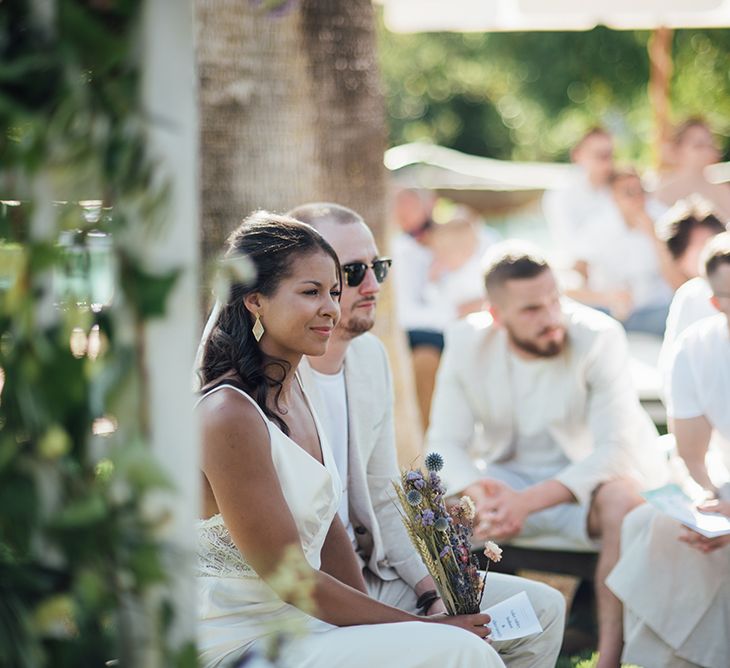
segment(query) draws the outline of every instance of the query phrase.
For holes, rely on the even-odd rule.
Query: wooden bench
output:
[[[490,571],[513,574],[523,570],[531,570],[577,577],[582,580],[593,581],[598,554],[594,552],[582,552],[522,547],[513,545],[505,545],[502,561],[490,564]],[[482,569],[486,566],[486,558],[481,550],[477,550],[476,554]]]
[[[598,554],[594,552],[583,552],[564,549],[548,549],[539,547],[512,545],[504,545],[502,561],[489,564],[490,571],[516,575],[523,571],[533,571],[574,577],[578,579],[578,584],[573,594],[567,618],[563,649],[563,653],[572,654],[587,649],[595,649],[597,641],[597,623],[594,588],[594,577]],[[486,559],[481,548],[474,552],[482,570],[486,565]]]

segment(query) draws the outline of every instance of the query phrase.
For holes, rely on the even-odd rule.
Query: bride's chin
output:
[[[324,342],[319,344],[313,344],[306,347],[308,348],[301,353],[306,356],[317,357],[324,355],[326,353],[327,349],[328,342]]]

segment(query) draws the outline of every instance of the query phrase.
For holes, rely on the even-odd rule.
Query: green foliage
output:
[[[160,536],[169,520],[155,499],[171,487],[146,445],[148,439],[141,336],[146,319],[162,315],[178,272],[156,275],[140,262],[138,246],[155,227],[167,190],[152,177],[156,167],[147,156],[144,113],[141,108],[137,29],[143,0],[98,1],[62,0],[46,3],[18,0],[3,4],[0,21],[0,196],[22,204],[0,206],[0,592],[0,666],[27,667],[101,666],[112,657],[134,666],[136,655],[153,650],[166,666],[195,666],[195,649],[190,644],[174,652],[166,648],[165,631],[172,619],[172,605],[159,594],[176,559]],[[95,260],[90,238],[100,233],[111,239],[106,268],[119,288],[107,308],[91,307],[96,287],[88,275]],[[93,214],[76,204],[50,203],[51,199],[71,202],[97,196],[107,206]],[[59,292],[58,278],[76,280],[75,287]],[[56,243],[63,230],[71,233],[68,244]],[[81,349],[71,346],[73,336],[81,336]],[[96,336],[98,350],[92,351],[89,334]],[[103,436],[99,421],[112,426]],[[34,14],[42,7],[49,11],[48,17]],[[41,213],[47,222],[44,230],[38,227]]]
[[[651,110],[647,93],[649,66],[646,31],[613,31],[601,26],[586,32],[474,33],[429,33],[408,35],[391,33],[379,26],[381,67],[384,79],[392,145],[425,140],[474,154],[506,159],[541,160],[566,160],[570,147],[578,135],[594,124],[604,124],[619,137],[619,154],[626,159],[648,161],[652,129]],[[673,113],[676,121],[694,113],[704,114],[723,138],[730,135],[730,80],[727,63],[730,52],[730,30],[682,30],[676,32],[674,42],[675,71],[672,86]]]

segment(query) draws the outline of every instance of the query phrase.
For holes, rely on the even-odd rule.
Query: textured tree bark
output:
[[[258,208],[281,212],[308,201],[333,201],[359,211],[371,228],[381,249],[386,249],[385,222],[386,181],[383,154],[386,144],[384,108],[376,57],[374,13],[371,0],[305,0],[284,4],[280,13],[266,13],[247,0],[196,0],[200,94],[202,205],[202,255],[208,275],[227,235],[246,214]],[[402,333],[396,329],[391,296],[386,288],[379,311],[378,333],[385,341],[391,354],[398,397],[396,417],[401,461],[410,462],[420,451],[420,437],[409,365]]]

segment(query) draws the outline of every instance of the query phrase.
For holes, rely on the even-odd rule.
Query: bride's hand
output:
[[[490,642],[491,629],[486,625],[492,620],[488,614],[482,613],[477,614],[455,615],[437,614],[424,618],[425,621],[447,624],[462,628]]]

